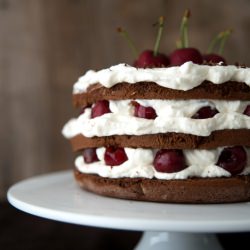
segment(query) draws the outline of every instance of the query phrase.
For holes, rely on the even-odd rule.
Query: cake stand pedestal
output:
[[[12,186],[8,192],[8,200],[12,205],[21,210],[34,215],[54,220],[82,225],[118,229],[144,231],[143,236],[135,248],[135,250],[195,250],[201,249],[206,250],[210,249],[217,250],[222,249],[216,238],[214,233],[225,232],[239,232],[250,231],[250,203],[221,204],[209,205],[167,204],[133,201],[109,198],[96,195],[85,191],[79,188],[74,180],[72,171],[64,171],[31,178],[20,182]]]
[[[213,234],[209,234],[199,233],[201,234],[193,233],[188,233],[166,232],[157,232],[145,231],[142,237],[135,248],[135,250],[187,250],[185,249],[192,250],[223,250],[215,235]]]

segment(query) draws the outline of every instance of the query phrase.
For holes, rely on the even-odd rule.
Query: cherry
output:
[[[222,62],[222,65],[226,65],[226,60],[221,56],[217,54],[213,53],[208,53],[210,54],[204,54],[203,56],[203,60],[208,63],[213,63],[217,64]]]
[[[188,40],[188,21],[190,17],[191,14],[189,10],[186,10],[182,19],[180,30],[180,39],[177,43],[177,49],[170,54],[170,62],[171,66],[179,66],[186,62],[191,61],[194,63],[198,64],[202,64],[203,60],[201,53],[196,49],[194,48],[189,47]]]
[[[87,163],[92,163],[98,161],[99,161],[99,160],[96,153],[96,148],[86,148],[88,149],[84,149],[82,153],[83,154],[84,162]]]
[[[171,53],[170,58],[170,62],[171,66],[179,66],[185,63],[186,62],[191,61],[194,63],[198,64],[202,64],[203,60],[201,53],[196,49],[194,48],[179,48],[181,49],[176,49],[175,51]]]
[[[250,116],[250,105],[248,105],[245,109],[243,113],[245,115]]]
[[[136,59],[133,65],[134,67],[143,68],[164,67],[168,66],[169,64],[169,59],[165,54],[161,53],[159,53],[159,47],[163,29],[164,25],[164,18],[161,16],[156,24],[154,24],[158,26],[158,30],[157,37],[155,43],[154,49],[152,50],[145,50],[141,53],[139,54],[134,44],[130,38],[127,32],[121,28],[116,29],[127,41]]]
[[[205,119],[214,117],[217,113],[219,113],[217,109],[215,108],[211,108],[210,106],[206,106],[201,108],[191,117],[194,119]]]
[[[158,116],[157,115],[155,111],[154,108],[150,107],[146,107],[141,105],[135,101],[133,101],[131,102],[134,107],[135,107],[134,110],[134,116],[136,117],[148,119],[154,119]]]
[[[104,156],[104,158],[106,165],[112,166],[116,166],[120,165],[124,162],[128,160],[127,156],[125,152],[124,148],[117,147],[119,148],[113,147],[107,147]]]
[[[231,173],[233,175],[235,175],[241,173],[246,165],[247,161],[247,156],[246,152],[242,146],[233,146],[235,147],[230,147],[224,148],[220,155],[217,163],[215,164],[217,165]]]
[[[110,109],[109,108],[109,101],[105,100],[99,100],[101,101],[97,101],[92,108],[91,113],[91,118],[95,118],[96,117],[101,116],[106,113],[111,113]]]
[[[162,149],[157,152],[153,162],[154,167],[158,172],[169,173],[179,172],[187,167],[185,163],[185,158],[183,153],[181,150],[169,149]]]
[[[207,53],[203,55],[203,60],[208,63],[218,63],[223,62],[223,65],[226,65],[226,60],[221,56],[223,52],[225,43],[228,38],[232,32],[232,30],[225,30],[227,31],[220,32],[210,43]],[[214,52],[214,48],[217,47],[218,47],[218,52],[216,53]]]
[[[150,50],[145,50],[140,54],[138,59],[134,62],[134,66],[140,68],[145,68],[162,67],[167,67],[169,64],[169,60],[167,56],[165,54],[159,53],[158,52],[156,56],[154,55],[154,51]]]

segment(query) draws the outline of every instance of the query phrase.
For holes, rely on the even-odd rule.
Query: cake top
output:
[[[250,68],[241,67],[234,65],[228,65],[225,59],[222,55],[223,49],[226,41],[232,32],[232,30],[228,29],[219,33],[211,42],[206,53],[202,53],[196,48],[190,47],[188,36],[188,22],[191,15],[190,10],[185,10],[184,14],[181,21],[180,30],[180,36],[176,43],[177,48],[170,53],[166,54],[159,51],[161,37],[163,32],[164,23],[164,19],[161,15],[155,25],[158,29],[154,50],[144,50],[140,53],[129,36],[127,31],[122,28],[117,29],[120,34],[127,39],[129,45],[134,55],[134,61],[131,65],[125,64],[120,64],[104,69],[98,71],[90,70],[84,75],[78,79],[73,88],[73,94],[79,94],[88,92],[90,85],[99,84],[106,88],[110,88],[115,85],[121,83],[133,84],[143,82],[152,82],[162,87],[174,90],[188,91],[200,85],[205,81],[208,81],[215,84],[219,84],[231,81],[244,83],[250,87]]]
[[[89,70],[86,74],[79,78],[73,87],[73,94],[85,93],[91,85],[98,83],[107,88],[110,88],[119,83],[125,82],[129,84],[134,84],[140,82],[154,82],[160,86],[172,89],[186,91],[196,87],[206,80],[216,84],[220,84],[229,81],[243,82],[249,86],[250,86],[250,68],[244,68],[231,65],[224,66],[220,65],[211,66],[209,65],[200,65],[189,61],[180,66],[176,66],[164,68],[138,68],[124,64],[119,64],[106,69],[104,69],[97,71]]]

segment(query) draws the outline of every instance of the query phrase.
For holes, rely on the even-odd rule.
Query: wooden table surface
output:
[[[66,249],[75,250],[73,249],[96,250],[132,250],[141,237],[141,232],[124,231],[120,230],[102,229],[98,228],[81,226],[58,222],[45,219],[24,213],[16,209],[6,202],[0,202],[0,245],[1,249],[9,250],[16,249],[34,250]],[[218,237],[225,250],[234,250],[236,249],[245,250],[249,249],[249,245],[250,233],[239,233],[235,234],[218,234]]]

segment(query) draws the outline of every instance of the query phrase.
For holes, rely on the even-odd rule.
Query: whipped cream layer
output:
[[[226,66],[216,65],[218,66],[201,65],[195,64],[191,62],[187,62],[180,66],[164,68],[137,68],[124,64],[120,64],[98,71],[89,70],[86,74],[79,78],[73,87],[73,94],[77,94],[86,92],[88,87],[95,83],[99,83],[105,87],[109,88],[121,82],[125,82],[132,84],[139,82],[154,82],[163,87],[178,90],[189,90],[199,85],[206,80],[210,81],[215,84],[220,84],[229,81],[243,82],[250,86],[250,68],[242,68],[231,65]]]
[[[128,158],[122,165],[112,167],[105,164],[104,158],[105,148],[103,147],[97,149],[97,156],[100,161],[88,164],[85,163],[82,156],[78,156],[75,161],[75,165],[78,170],[83,173],[96,174],[103,177],[114,178],[120,178],[125,177],[134,178],[139,177],[152,179],[153,178],[168,180],[179,179],[185,179],[193,177],[209,178],[218,177],[230,177],[231,175],[229,172],[220,167],[215,165],[223,148],[218,148],[214,150],[183,150],[186,161],[188,167],[180,172],[174,173],[165,173],[157,172],[153,166],[153,160],[155,155],[155,151],[150,149],[143,149],[139,148],[135,149],[131,148],[124,148]],[[247,155],[248,159],[247,164],[241,175],[246,175],[250,174],[250,149],[246,148]]]
[[[84,113],[77,118],[74,118],[68,121],[63,128],[62,133],[67,138],[71,138],[79,134],[81,134],[86,137],[120,135],[138,135],[164,133],[171,132],[191,134],[201,136],[209,136],[212,131],[227,129],[250,129],[250,117],[242,114],[247,106],[250,102],[244,101],[194,100],[187,100],[183,101],[175,100],[135,100],[140,104],[144,106],[149,106],[154,108],[157,114],[156,119],[152,120],[140,118],[134,116],[134,108],[130,100],[123,100],[121,101],[110,101],[109,107],[112,113],[108,113],[98,117],[91,119],[91,108],[87,108]],[[200,108],[206,106],[214,107],[220,112],[213,117],[206,119],[193,119],[191,118]]]

